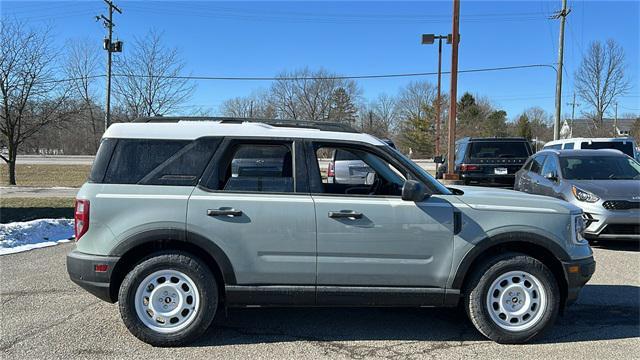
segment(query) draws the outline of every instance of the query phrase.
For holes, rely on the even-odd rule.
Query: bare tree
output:
[[[7,156],[0,156],[8,165],[9,184],[16,185],[15,167],[18,150],[25,141],[36,134],[45,126],[61,119],[59,111],[65,102],[68,88],[64,83],[54,82],[54,62],[57,54],[52,47],[52,40],[48,29],[36,28],[28,28],[24,23],[3,19],[0,23],[0,92],[1,96],[0,129],[8,150]]]
[[[270,100],[269,95],[266,91],[259,90],[246,97],[237,97],[229,99],[223,102],[220,108],[220,113],[224,116],[244,118],[272,118],[276,117],[275,108]]]
[[[581,64],[575,74],[575,86],[577,94],[594,109],[592,115],[595,121],[597,127],[601,127],[604,114],[616,97],[623,95],[629,90],[631,84],[629,78],[625,76],[625,59],[624,50],[614,40],[609,39],[604,46],[598,41],[592,42],[586,54],[584,54]]]
[[[100,66],[99,49],[95,46],[94,42],[88,39],[68,41],[67,47],[69,51],[67,55],[64,70],[66,77],[70,79],[71,91],[71,96],[77,98],[81,104],[75,126],[84,127],[87,123],[90,127],[93,147],[94,152],[97,151],[100,137],[103,131],[102,122],[104,113],[99,106],[98,93],[97,87],[99,83],[98,78],[100,71]]]
[[[400,90],[397,104],[397,108],[399,115],[402,119],[426,119],[427,114],[427,110],[433,103],[436,96],[436,90],[434,85],[426,81],[412,81]]]
[[[275,81],[270,90],[270,98],[278,116],[282,118],[321,121],[329,119],[332,106],[334,102],[334,95],[337,89],[343,88],[349,98],[355,101],[359,96],[359,90],[356,83],[352,80],[336,79],[336,74],[330,73],[323,69],[313,71],[305,68],[289,72],[284,72],[279,75],[280,79]]]
[[[362,131],[380,137],[391,138],[394,133],[397,129],[398,121],[397,100],[393,97],[383,93],[379,95],[376,99],[361,107],[359,111],[360,115]]]
[[[144,37],[136,37],[130,46],[131,50],[115,57],[114,76],[114,93],[127,113],[130,120],[142,116],[161,116],[176,110],[191,97],[195,89],[195,84],[190,83],[188,79],[181,78],[186,65],[177,48],[167,47],[162,40],[162,34],[150,29]]]
[[[523,115],[526,115],[530,123],[532,137],[540,141],[548,141],[553,139],[552,115],[540,107],[536,106],[526,109],[523,113]]]

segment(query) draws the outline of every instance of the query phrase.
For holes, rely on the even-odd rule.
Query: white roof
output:
[[[588,138],[578,137],[576,138],[572,138],[555,140],[547,142],[545,146],[549,145],[569,143],[576,142],[634,142],[634,139],[630,137],[626,137],[604,138]]]
[[[182,121],[167,123],[150,122],[146,123],[116,123],[111,125],[104,134],[102,138],[165,139],[190,140],[207,136],[233,136],[262,138],[266,137],[273,138],[305,138],[312,139],[357,141],[377,145],[386,145],[382,141],[368,134],[330,131],[305,128],[274,126],[259,122],[225,123],[218,121]]]

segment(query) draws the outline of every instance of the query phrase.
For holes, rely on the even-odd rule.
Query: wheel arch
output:
[[[224,302],[225,294],[225,285],[236,284],[235,274],[228,258],[221,248],[203,236],[198,234],[178,229],[157,229],[137,234],[121,242],[111,251],[110,256],[116,256],[120,257],[111,274],[109,294],[112,301],[117,301],[119,288],[127,273],[142,260],[154,253],[171,250],[185,252],[203,261],[205,265],[209,267],[218,283],[219,298]]]
[[[452,289],[463,289],[466,282],[475,269],[492,256],[507,252],[516,252],[528,255],[540,261],[548,267],[555,277],[561,292],[561,304],[564,305],[567,298],[568,286],[562,262],[571,259],[563,248],[552,240],[537,234],[518,232],[511,232],[489,237],[481,241],[464,256],[457,269],[453,280],[451,284]]]

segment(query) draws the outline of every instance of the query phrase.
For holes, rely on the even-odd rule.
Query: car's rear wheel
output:
[[[155,346],[179,346],[192,341],[206,331],[214,317],[218,302],[217,284],[210,270],[199,259],[183,253],[167,253],[155,255],[141,262],[125,278],[119,290],[119,307],[124,323],[132,334],[141,340]]]
[[[470,319],[476,328],[488,338],[500,343],[523,343],[538,335],[547,329],[554,323],[558,313],[560,304],[559,288],[555,277],[545,265],[536,259],[523,254],[510,253],[494,257],[479,267],[465,286],[465,308]]]

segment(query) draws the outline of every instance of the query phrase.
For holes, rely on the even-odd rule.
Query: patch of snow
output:
[[[40,219],[26,222],[17,222],[5,224],[0,224],[0,255],[12,254],[38,248],[46,247],[69,241],[74,235],[73,220],[69,219]]]

